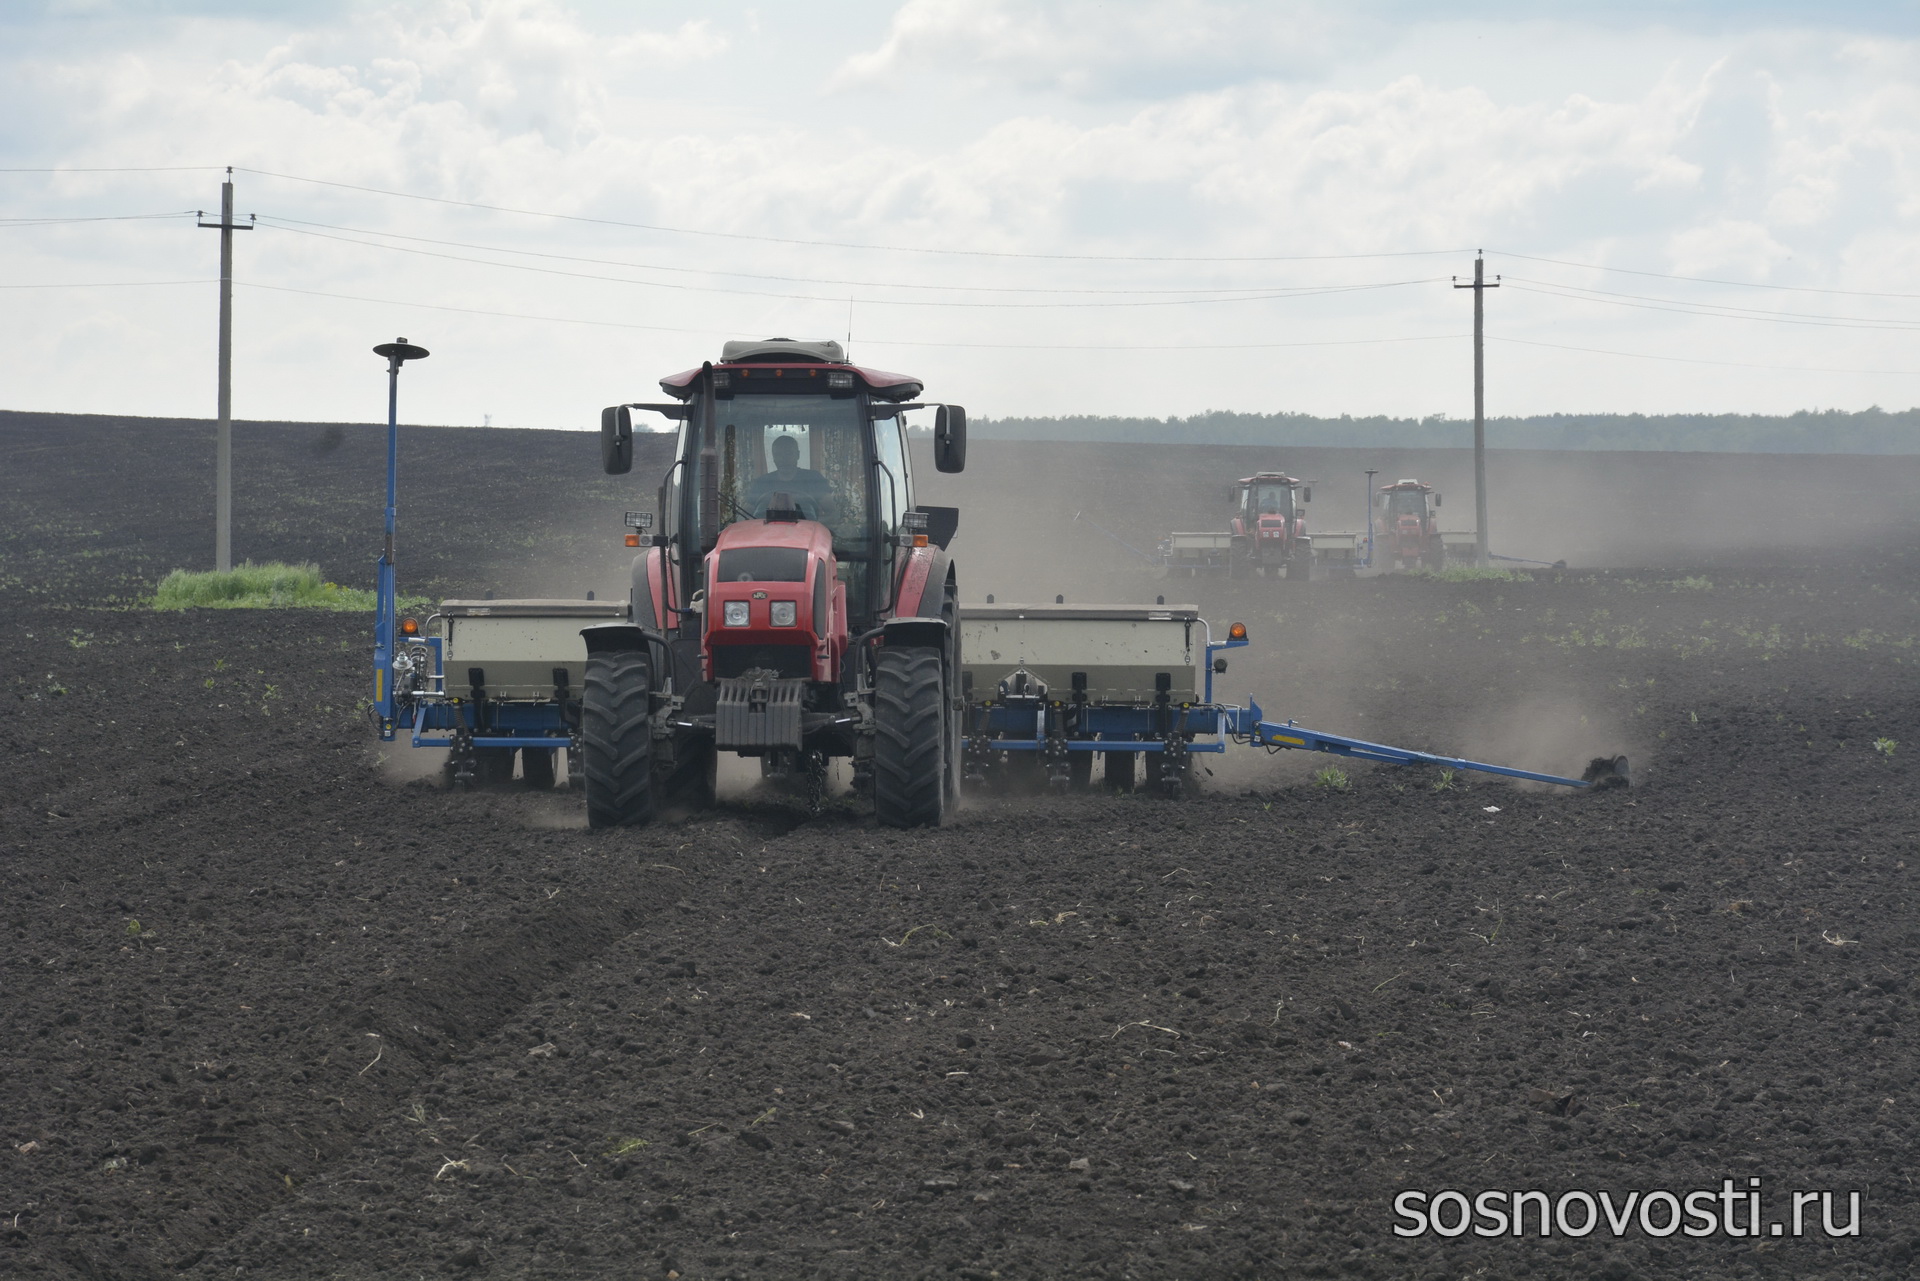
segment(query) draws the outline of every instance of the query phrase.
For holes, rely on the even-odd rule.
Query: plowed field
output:
[[[0,435],[0,639],[6,703],[0,824],[0,1275],[43,1278],[274,1277],[1905,1277],[1920,1265],[1916,752],[1920,754],[1920,563],[1910,520],[1856,520],[1830,547],[1658,558],[1504,582],[1169,583],[1088,553],[1101,594],[1174,592],[1253,630],[1221,688],[1315,727],[1565,772],[1604,752],[1633,757],[1633,789],[1584,794],[1367,765],[1316,778],[1331,758],[1226,758],[1196,799],[977,797],[942,831],[884,832],[844,800],[819,813],[742,786],[720,808],[637,831],[590,833],[569,791],[449,794],[399,747],[382,759],[358,705],[367,687],[367,618],[302,612],[150,614],[123,602],[168,567],[205,560],[203,523],[166,499],[199,483],[187,428],[83,425],[92,449],[20,420]],[[596,475],[588,437],[448,431],[430,496],[403,502],[403,573],[425,591],[535,577],[547,552],[592,565],[558,591],[618,585],[620,492]],[[1791,1222],[1792,1191],[1861,1192],[1857,1235],[1707,1235],[1396,1236],[1401,1192],[1713,1190],[1760,1179],[1764,1223]],[[243,553],[314,559],[345,580],[373,555],[378,483],[360,434],[264,427],[241,442],[265,488],[244,492]],[[941,491],[1008,536],[1074,514],[957,478]],[[965,542],[955,543],[964,583],[1024,572]],[[1252,451],[1218,451],[1227,480]],[[1804,462],[1775,460],[1782,490]]]

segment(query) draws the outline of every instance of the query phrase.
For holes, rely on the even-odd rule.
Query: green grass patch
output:
[[[375,607],[375,591],[349,588],[323,580],[317,565],[259,564],[248,562],[228,572],[174,570],[161,582],[150,603],[155,610],[178,610],[190,608],[240,609],[309,608],[371,612]]]
[[[1314,772],[1314,783],[1321,788],[1336,791],[1344,791],[1349,789],[1352,781],[1345,771],[1336,766],[1330,766]]]

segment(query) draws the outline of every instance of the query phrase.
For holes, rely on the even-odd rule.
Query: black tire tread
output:
[[[883,648],[876,658],[874,672],[874,714],[875,718],[874,787],[876,814],[881,824],[892,827],[937,826],[944,818],[947,790],[944,708],[946,675],[940,649],[919,647]]]
[[[584,675],[582,760],[589,827],[598,828],[642,825],[653,818],[652,747],[649,664],[644,652],[622,651],[589,655]]]

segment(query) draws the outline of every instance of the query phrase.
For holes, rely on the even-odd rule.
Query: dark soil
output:
[[[7,708],[0,842],[0,1275],[43,1278],[484,1276],[729,1277],[1902,1277],[1915,1269],[1920,926],[1914,911],[1917,603],[1913,526],[1832,551],[1550,575],[1534,581],[1194,584],[1210,617],[1253,628],[1222,689],[1321,728],[1570,771],[1603,751],[1633,756],[1634,789],[1582,794],[1365,765],[1318,784],[1329,758],[1224,759],[1199,797],[980,798],[941,832],[887,833],[845,806],[819,815],[761,794],[644,831],[589,833],[569,792],[451,795],[381,759],[363,718],[368,620],[352,615],[114,609],[171,565],[199,561],[198,493],[178,500],[179,438],[102,428],[80,459],[23,430],[0,437],[6,534],[0,580]],[[644,487],[606,488],[585,438],[447,430],[436,481],[445,502],[402,505],[416,588],[469,590],[538,567],[496,547],[508,527],[617,561],[618,509]],[[1396,1238],[1393,1199],[1403,1189],[1708,1190],[1757,1176],[1776,1219],[1795,1188],[1865,1194],[1857,1238]],[[376,545],[378,448],[323,485],[352,430],[312,468],[283,447],[280,489],[249,500],[285,526],[245,554],[317,560],[342,578]],[[1039,506],[1004,492],[967,497],[964,477],[946,489],[1003,529]],[[254,444],[271,451],[324,429],[260,428]],[[373,503],[341,497],[371,478]]]

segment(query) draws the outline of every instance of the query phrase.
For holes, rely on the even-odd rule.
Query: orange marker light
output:
[[[638,533],[628,533],[625,537],[624,542],[627,547],[636,547],[640,546],[640,539]]]
[[[923,548],[928,546],[928,537],[924,534],[915,534],[912,545],[916,548]]]
[[[1229,628],[1229,639],[1235,641],[1243,641],[1247,639],[1247,629],[1244,623],[1234,621]]]
[[[400,625],[400,630],[403,635],[410,636],[414,636],[418,634],[419,628],[417,621],[411,618],[403,619]]]

